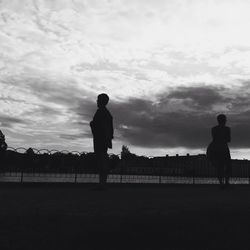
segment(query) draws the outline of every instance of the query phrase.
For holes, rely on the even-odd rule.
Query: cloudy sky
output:
[[[250,158],[250,14],[250,0],[203,0],[40,0],[0,0],[0,128],[5,134],[8,145],[12,147],[28,147],[85,151],[92,151],[91,133],[89,123],[96,109],[96,95],[102,92],[108,93],[110,97],[109,108],[114,117],[115,133],[114,147],[110,152],[119,153],[123,144],[128,145],[132,152],[143,155],[155,155],[197,153],[202,153],[211,139],[210,128],[216,124],[215,115],[222,113],[228,114],[228,124],[232,130],[232,154],[234,158]]]

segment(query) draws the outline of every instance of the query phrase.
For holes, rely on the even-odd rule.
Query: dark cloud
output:
[[[44,80],[39,79],[38,81],[34,82],[30,80],[27,83],[29,87],[33,94],[39,98],[44,101],[45,105],[47,103],[52,103],[61,104],[67,106],[73,105],[79,101],[86,93],[83,91],[81,91],[73,85],[68,82],[63,83],[65,84],[58,83],[48,79],[42,79]]]
[[[246,88],[241,87],[237,89],[232,89],[221,87],[216,88],[204,86],[179,88],[161,94],[156,102],[149,100],[132,98],[124,102],[111,102],[109,106],[114,118],[115,126],[125,142],[136,146],[145,147],[171,147],[204,148],[211,140],[210,130],[212,126],[216,125],[216,114],[225,112],[228,116],[228,124],[232,129],[232,147],[241,148],[246,148],[250,146],[250,101],[243,94],[247,92]],[[180,100],[176,105],[175,99]],[[250,86],[248,86],[248,90],[250,90]]]
[[[222,92],[226,90],[225,89],[224,87],[205,87],[199,86],[201,87],[182,87],[175,90],[170,93],[167,97],[169,99],[177,99],[181,100],[187,104],[191,105],[196,108],[198,109],[211,108],[212,105],[224,103],[230,101],[230,99],[222,95]]]
[[[3,127],[10,128],[14,126],[12,125],[19,124],[24,124],[28,123],[24,120],[17,118],[5,115],[0,115],[0,121],[1,127]]]
[[[81,139],[92,138],[92,134],[90,133],[80,133],[78,134],[60,134],[59,136],[60,138],[72,141]]]
[[[58,104],[67,107],[71,107],[79,103],[82,99],[91,98],[95,98],[95,94],[92,92],[85,89],[79,89],[78,84],[76,84],[74,80],[70,79],[64,79],[62,80],[51,77],[41,76],[24,76],[18,77],[12,76],[2,80],[1,79],[1,83],[10,86],[10,85],[14,86],[18,86],[22,89],[27,90],[29,94],[38,98],[43,102],[43,106],[49,107],[50,104]],[[25,103],[30,103],[30,100],[17,100]],[[25,91],[24,94],[28,94]],[[12,101],[16,101],[14,98]]]
[[[135,98],[131,98],[124,101],[113,101],[112,96],[108,106],[114,118],[115,134],[115,138],[127,144],[143,147],[152,148],[163,148],[183,147],[197,149],[204,148],[211,140],[210,130],[212,126],[216,125],[216,115],[220,113],[225,113],[228,117],[228,124],[232,129],[232,147],[239,148],[250,148],[250,83],[245,81],[242,85],[234,88],[219,86],[208,86],[200,84],[200,86],[181,87],[169,89],[158,95],[154,101],[150,99]],[[26,82],[33,94],[42,100],[44,104],[38,111],[41,116],[49,115],[53,116],[58,114],[59,110],[54,110],[53,106],[50,108],[50,103],[63,105],[70,116],[72,125],[87,132],[78,134],[60,134],[59,137],[69,140],[75,140],[81,138],[91,138],[91,133],[89,127],[89,121],[91,121],[96,110],[96,95],[65,83],[60,85],[54,84],[48,80],[38,81],[36,85],[30,80]],[[0,117],[2,126],[10,127],[13,123],[25,123],[20,119],[16,119],[12,117]]]
[[[114,116],[115,125],[116,129],[120,132],[124,140],[134,145],[142,147],[183,147],[196,148],[204,147],[204,143],[208,143],[209,139],[208,131],[209,129],[209,124],[211,125],[214,117],[210,115],[204,115],[199,113],[185,112],[177,111],[179,112],[161,112],[161,104],[158,103],[157,105],[150,101],[134,99],[130,99],[127,103],[114,103],[110,105],[110,109]]]
[[[93,115],[96,110],[96,101],[95,99],[89,100],[91,99],[80,99],[78,102],[78,106],[77,104],[76,108],[72,109],[72,112],[75,112],[79,117],[83,117],[87,119],[87,120],[91,119]],[[79,123],[82,123],[82,120],[79,120]]]
[[[204,143],[209,143],[209,127],[214,123],[214,115],[208,114],[203,114],[202,112],[194,111],[184,112],[186,111],[178,111],[172,112],[168,111],[168,106],[171,105],[171,97],[167,97],[172,93],[166,93],[167,98],[170,102],[166,102],[162,96],[160,97],[158,102],[136,98],[132,98],[123,102],[110,101],[109,108],[114,118],[114,124],[116,132],[115,136],[127,143],[142,147],[180,147],[178,146],[193,148],[197,148],[204,147]],[[96,105],[94,101],[82,100],[74,111],[79,116],[79,123],[83,120],[91,120],[96,109]]]
[[[25,114],[34,113],[40,116],[53,116],[60,115],[62,112],[61,106],[62,107],[70,114],[74,114],[78,115],[78,112],[82,117],[91,115],[88,112],[94,111],[95,107],[94,103],[96,98],[95,94],[90,91],[83,89],[79,89],[75,83],[70,81],[64,80],[61,83],[60,80],[56,81],[45,77],[43,79],[39,78],[33,78],[29,77],[21,80],[15,80],[10,81],[14,86],[17,82],[30,91],[32,95],[40,99],[43,104],[40,104],[39,107],[25,113]],[[82,123],[82,120],[79,120],[79,123]],[[55,104],[59,104],[56,108]]]
[[[250,146],[250,107],[249,110],[233,114],[230,116],[229,117],[232,130],[232,139],[233,137],[232,143],[235,147],[244,148],[249,148]],[[249,107],[250,105],[250,99],[249,101]]]

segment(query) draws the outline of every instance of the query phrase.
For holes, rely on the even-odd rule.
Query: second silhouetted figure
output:
[[[229,180],[231,173],[231,160],[230,151],[228,145],[228,144],[231,140],[231,131],[229,127],[225,126],[227,120],[225,114],[221,114],[217,116],[218,125],[212,128],[211,133],[212,131],[212,137],[213,141],[210,144],[208,148],[208,156],[213,165],[217,168],[218,174],[218,178],[221,185],[225,184],[229,185]]]

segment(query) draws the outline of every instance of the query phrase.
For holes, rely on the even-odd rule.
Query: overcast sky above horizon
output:
[[[250,0],[203,0],[31,0],[0,0],[0,128],[5,134],[8,145],[12,147],[28,147],[85,151],[93,151],[89,123],[96,109],[96,95],[105,91],[110,97],[109,108],[114,117],[115,131],[114,147],[110,152],[119,153],[123,144],[128,146],[133,153],[151,155],[202,153],[211,140],[210,128],[216,124],[216,114],[225,113],[228,117],[228,124],[232,129],[232,154],[234,158],[250,158],[250,35],[249,31],[250,21]]]

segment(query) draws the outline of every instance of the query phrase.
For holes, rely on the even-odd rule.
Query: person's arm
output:
[[[113,124],[113,119],[111,115],[111,139],[115,138],[114,137],[114,133]]]
[[[90,126],[92,134],[94,134],[94,130],[93,121],[94,120],[90,121]]]
[[[99,118],[98,120],[99,114],[98,110],[97,110],[94,116],[92,121],[90,123],[91,130],[93,135],[96,134],[97,130],[97,126],[99,121],[98,122]]]

